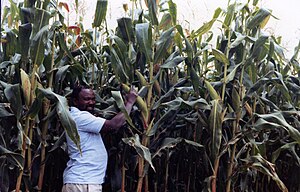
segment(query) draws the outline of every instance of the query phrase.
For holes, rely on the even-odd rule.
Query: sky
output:
[[[265,29],[267,32],[276,36],[282,36],[282,44],[286,51],[287,56],[292,55],[294,47],[297,46],[300,39],[300,23],[298,20],[300,17],[300,13],[299,9],[300,5],[300,0],[259,0],[259,6],[264,8],[271,9],[273,14],[277,19],[271,17]],[[219,7],[225,9],[229,0],[173,0],[173,2],[177,4],[179,24],[188,29],[197,29],[203,25],[203,23],[209,21],[212,17],[215,10]],[[130,0],[108,0],[108,6],[107,19],[109,28],[114,28],[117,24],[117,19],[125,15],[123,8],[123,3],[128,3],[130,8],[131,2]],[[86,30],[87,29],[91,28],[95,11],[97,0],[78,0],[83,3],[85,14],[83,22]],[[72,10],[72,4],[74,4],[74,0],[59,0],[62,2],[69,2],[71,8]],[[9,2],[8,0],[1,0],[1,7]],[[247,0],[236,0],[240,2],[247,2]],[[71,20],[69,24],[73,24]]]

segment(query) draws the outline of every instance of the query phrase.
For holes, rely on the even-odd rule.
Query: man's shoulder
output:
[[[94,116],[92,114],[86,111],[82,111],[77,108],[73,106],[71,108],[70,106],[70,111],[71,115],[89,115]]]
[[[70,113],[73,119],[76,120],[94,121],[99,119],[106,120],[104,119],[96,116],[87,111],[82,111],[77,108],[72,106],[71,108],[70,106]]]
[[[79,109],[73,106],[71,106],[69,111],[70,111],[71,114],[81,112]]]

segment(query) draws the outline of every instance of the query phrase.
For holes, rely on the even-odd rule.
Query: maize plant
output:
[[[91,85],[95,91],[97,97],[96,114],[107,119],[111,118],[117,113],[124,110],[124,102],[122,97],[133,85],[138,91],[138,98],[131,114],[126,114],[127,123],[117,132],[103,135],[109,155],[107,175],[103,186],[105,191],[151,191],[155,192],[176,191],[227,191],[299,191],[300,161],[299,65],[298,58],[300,42],[291,58],[286,58],[279,37],[265,34],[264,28],[270,19],[277,19],[270,9],[259,8],[257,0],[242,2],[229,1],[226,9],[217,8],[209,21],[191,31],[181,26],[177,19],[177,6],[172,0],[162,1],[156,0],[130,1],[130,5],[124,4],[124,16],[118,19],[116,29],[108,29],[106,23],[108,0],[98,0],[91,29],[84,29],[80,22],[75,26],[70,26],[68,20],[63,13],[69,11],[68,4],[52,0],[42,1],[25,0],[22,4],[10,1],[10,6],[2,8],[3,16],[1,25],[0,98],[0,145],[0,191],[61,191],[62,183],[62,174],[68,160],[66,145],[64,138],[67,133],[80,149],[78,133],[68,110],[68,99],[73,87],[78,82]],[[75,1],[75,10],[81,2]],[[218,33],[214,29],[215,25],[219,27]]]

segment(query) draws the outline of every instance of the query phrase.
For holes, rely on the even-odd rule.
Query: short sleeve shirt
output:
[[[76,124],[77,128],[80,138],[80,142],[82,154],[71,139],[67,135],[68,152],[70,157],[63,175],[64,180],[64,184],[68,183],[81,184],[102,184],[104,181],[105,173],[107,166],[107,162],[108,156],[102,139],[100,133],[99,133],[103,126],[105,121],[103,118],[97,117],[86,111],[81,111],[75,107],[71,107],[70,113]]]

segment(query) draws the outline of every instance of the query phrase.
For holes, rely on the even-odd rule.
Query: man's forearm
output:
[[[130,113],[134,104],[134,102],[127,102],[125,106],[125,108],[128,114]]]
[[[116,131],[125,123],[126,119],[124,113],[120,112],[110,120],[106,120],[102,131],[105,132]],[[134,104],[134,102],[127,102],[125,106],[125,109],[128,114],[130,113]]]

